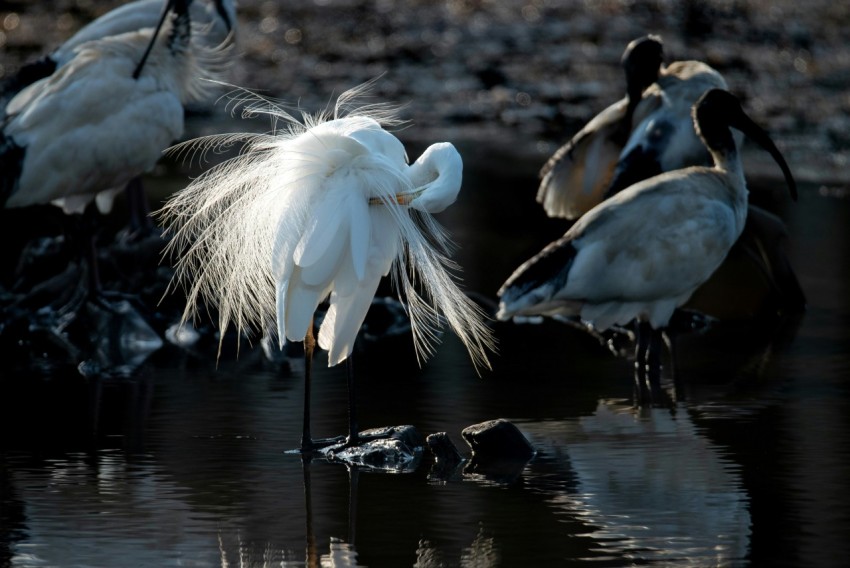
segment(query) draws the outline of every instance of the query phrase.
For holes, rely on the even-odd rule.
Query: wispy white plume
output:
[[[318,334],[319,346],[329,351],[329,365],[335,365],[348,357],[381,278],[390,274],[411,319],[414,340],[420,360],[433,353],[439,329],[445,322],[465,344],[477,368],[490,366],[486,354],[495,344],[481,309],[457,286],[457,266],[449,259],[451,241],[431,214],[452,203],[460,187],[462,164],[456,151],[449,143],[435,144],[414,164],[409,166],[402,143],[384,128],[401,126],[396,107],[383,104],[364,104],[372,82],[343,93],[333,107],[315,116],[291,110],[283,104],[239,89],[231,100],[244,116],[268,115],[274,129],[269,134],[227,134],[189,141],[173,149],[189,156],[242,144],[241,153],[207,170],[157,212],[172,237],[165,252],[176,259],[174,281],[186,289],[188,300],[183,322],[197,314],[197,307],[205,302],[218,310],[222,333],[231,323],[244,334],[277,332],[279,340],[303,341],[317,306],[327,298],[330,306]]]

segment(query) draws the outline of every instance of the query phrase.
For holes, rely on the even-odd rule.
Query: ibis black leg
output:
[[[671,378],[673,385],[675,401],[681,401],[685,399],[685,392],[681,382],[676,363],[677,351],[675,347],[675,336],[671,333],[666,333],[665,336],[667,340],[666,343],[669,355],[669,375]]]
[[[150,209],[146,195],[144,190],[141,177],[137,176],[128,183],[125,190],[129,215],[129,224],[130,230],[133,235],[144,235],[152,231],[153,225],[150,216]]]
[[[646,370],[649,389],[652,401],[656,402],[660,400],[661,390],[660,384],[661,368],[661,363],[663,347],[662,329],[649,329],[650,339],[647,354]]]
[[[649,396],[647,378],[647,353],[649,348],[650,338],[652,331],[648,323],[638,321],[635,328],[636,332],[635,371],[635,395],[637,404],[642,404],[648,400]]]

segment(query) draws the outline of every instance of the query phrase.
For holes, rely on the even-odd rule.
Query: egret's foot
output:
[[[330,438],[310,439],[306,442],[302,441],[301,447],[297,449],[286,451],[290,453],[309,454],[323,450],[332,446],[340,445],[348,439],[342,435]]]
[[[320,451],[329,459],[335,461],[376,470],[401,472],[414,469],[420,460],[425,444],[424,439],[414,427],[408,425],[367,430],[345,439],[338,445],[330,446]]]

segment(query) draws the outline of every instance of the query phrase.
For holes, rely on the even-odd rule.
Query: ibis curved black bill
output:
[[[215,0],[215,8],[217,12],[225,24],[228,34],[233,30],[233,23],[231,20],[230,14],[227,11],[222,0]]]
[[[710,131],[723,124],[741,131],[747,137],[757,143],[769,153],[781,168],[792,198],[795,202],[798,198],[796,183],[786,161],[765,130],[760,127],[744,112],[737,97],[722,89],[711,89],[702,95],[696,104],[697,121],[702,132]]]
[[[133,78],[138,79],[153,47],[169,12],[172,11],[179,14],[183,14],[187,12],[192,0],[167,0],[161,14],[151,39],[142,57],[134,71]]]

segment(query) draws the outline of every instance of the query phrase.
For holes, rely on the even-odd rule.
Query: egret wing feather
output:
[[[239,331],[249,333],[278,329],[279,339],[302,340],[318,304],[330,295],[330,310],[319,332],[321,346],[331,351],[328,364],[336,364],[348,356],[381,277],[390,273],[410,316],[417,352],[424,358],[432,352],[438,329],[446,322],[468,348],[476,366],[489,366],[486,353],[495,346],[483,312],[457,285],[456,266],[445,254],[451,247],[449,238],[427,210],[415,211],[396,196],[440,190],[442,197],[456,195],[461,178],[444,179],[442,189],[432,183],[420,188],[411,180],[402,144],[383,127],[400,124],[389,107],[353,104],[365,91],[359,87],[340,96],[333,111],[297,120],[277,104],[250,103],[250,114],[268,114],[281,123],[272,134],[218,136],[182,149],[188,153],[214,150],[216,143],[244,142],[240,155],[201,175],[156,214],[168,224],[172,237],[166,251],[177,258],[175,280],[186,289],[189,302],[183,319],[196,315],[199,301],[218,307],[222,329],[232,322]],[[433,163],[433,171],[457,170],[444,164]]]

